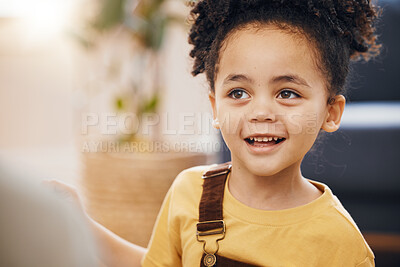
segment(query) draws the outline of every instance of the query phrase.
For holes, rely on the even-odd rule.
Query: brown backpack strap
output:
[[[203,190],[199,207],[199,222],[197,225],[197,239],[199,242],[203,242],[203,247],[204,253],[200,265],[202,267],[216,266],[221,267],[250,267],[255,265],[251,265],[226,258],[216,254],[219,248],[218,241],[222,240],[225,236],[225,223],[223,220],[223,202],[225,185],[227,177],[231,169],[231,162],[227,162],[216,166],[212,168],[203,174]],[[209,235],[218,235],[216,238],[217,250],[213,252],[206,251],[205,247],[206,243],[202,236],[207,236]]]

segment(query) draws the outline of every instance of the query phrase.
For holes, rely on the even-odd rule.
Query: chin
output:
[[[260,170],[251,171],[254,175],[264,177],[270,177],[275,175],[280,172],[279,171],[264,169]]]
[[[264,162],[266,161],[260,163],[259,161],[255,162],[253,160],[253,162],[245,164],[245,165],[249,172],[257,176],[264,176],[266,177],[275,175],[283,170],[280,166],[278,166],[275,164],[269,164],[268,162]]]

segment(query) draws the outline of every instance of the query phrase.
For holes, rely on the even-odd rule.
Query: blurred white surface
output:
[[[400,102],[393,101],[381,102],[376,101],[370,102],[350,103],[346,105],[342,121],[340,126],[349,127],[366,127],[370,128],[377,127],[400,127]]]

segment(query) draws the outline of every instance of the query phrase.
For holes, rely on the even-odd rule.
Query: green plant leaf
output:
[[[108,29],[118,24],[123,22],[124,18],[124,10],[125,0],[101,0],[102,3],[100,12],[96,18],[93,24],[93,27],[99,31],[103,31]]]
[[[125,107],[124,100],[122,97],[117,97],[115,100],[115,106],[118,111],[120,111],[124,110]]]
[[[142,107],[141,108],[140,113],[150,113],[155,112],[159,102],[159,98],[158,94],[155,94],[150,100],[146,101]]]
[[[86,35],[86,36],[77,32],[71,31],[70,32],[69,30],[68,35],[78,43],[84,47],[86,49],[91,49],[95,47],[95,42],[88,37],[90,36]]]

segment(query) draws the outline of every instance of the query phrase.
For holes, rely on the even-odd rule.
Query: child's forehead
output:
[[[305,45],[312,49],[316,48],[315,47],[314,43],[309,36],[304,30],[294,26],[283,23],[250,23],[236,28],[227,34],[221,46],[221,53],[229,45],[236,42],[235,40],[243,38],[251,38],[253,39],[258,36],[262,36],[268,39],[277,38],[275,37],[280,36],[279,40],[275,40],[280,42],[284,41],[283,39],[289,40],[297,45]]]
[[[301,35],[298,33],[279,28],[273,25],[267,25],[262,28],[247,27],[237,30],[227,37],[219,52],[219,61],[220,65],[224,61],[232,61],[251,58],[252,57],[256,60],[265,57],[268,61],[268,56],[280,58],[283,60],[303,60],[314,61],[315,54],[315,50],[312,44],[305,35]]]
[[[293,30],[288,30],[282,29],[273,25],[267,25],[262,28],[258,27],[254,28],[248,27],[233,32],[220,51],[217,75],[217,79],[227,75],[232,72],[242,72],[251,73],[255,76],[265,76],[267,74],[276,75],[281,72],[298,72],[315,80],[320,78],[325,79],[319,70],[315,55],[315,52],[307,38],[299,33],[293,33]]]

